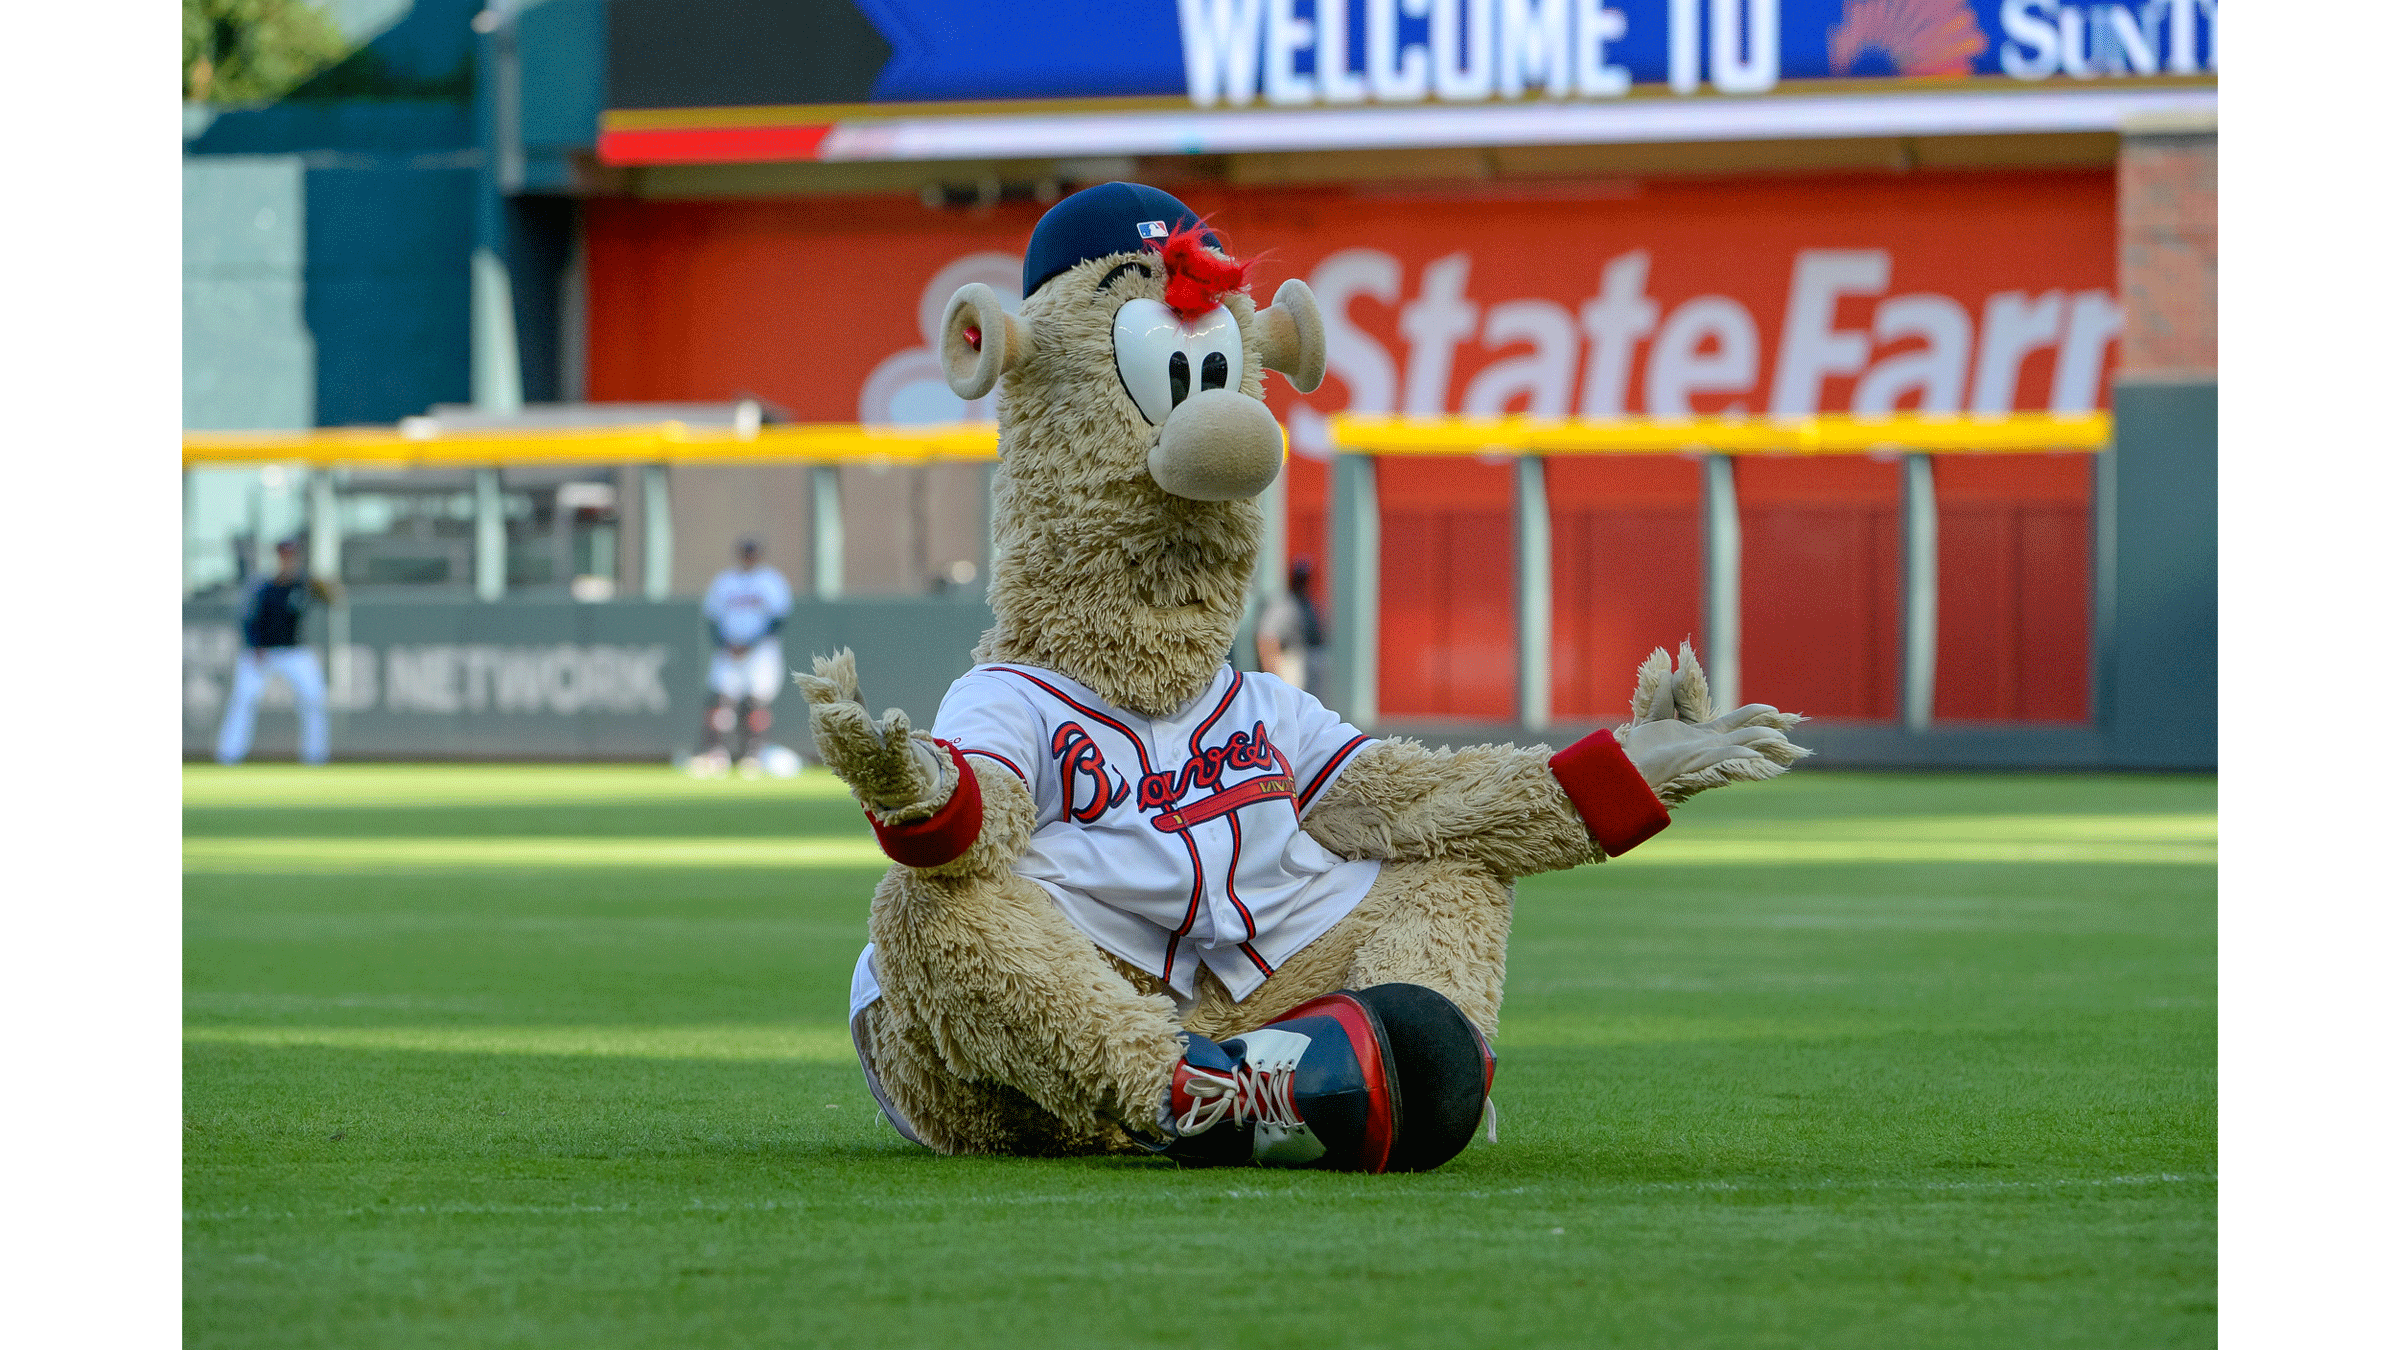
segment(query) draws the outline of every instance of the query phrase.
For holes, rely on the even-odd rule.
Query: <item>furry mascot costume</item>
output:
[[[1801,718],[1754,704],[1718,717],[1687,645],[1679,665],[1659,650],[1638,670],[1633,723],[1567,747],[1440,749],[1364,736],[1301,689],[1227,663],[1263,537],[1256,497],[1282,468],[1283,435],[1261,399],[1266,368],[1309,392],[1324,376],[1324,327],[1307,286],[1288,279],[1263,311],[1247,295],[1246,272],[1180,201],[1153,188],[1114,182],[1073,194],[1046,212],[1029,243],[1021,312],[1010,316],[987,286],[967,285],[949,302],[941,350],[951,389],[964,400],[1000,389],[991,603],[996,619],[926,735],[896,710],[870,716],[847,650],[800,676],[822,758],[850,786],[895,864],[876,891],[853,991],[853,1030],[871,1088],[900,1132],[943,1153],[1046,1155],[1151,1150],[1193,1163],[1257,1162],[1376,1171],[1439,1165],[1471,1138],[1488,1089],[1515,878],[1615,856],[1667,825],[1667,807],[1722,782],[1773,777],[1806,753],[1783,734]]]

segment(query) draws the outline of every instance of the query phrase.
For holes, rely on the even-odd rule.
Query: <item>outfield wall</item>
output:
[[[2090,642],[2072,645],[2094,668],[2093,714],[2087,719],[1970,719],[1948,716],[1937,698],[1934,722],[1922,731],[1797,700],[1780,700],[1821,717],[1801,733],[1826,767],[2213,769],[2215,764],[2215,392],[2213,382],[2134,381],[2119,390],[2118,446],[2096,458]],[[327,655],[333,690],[333,753],[342,758],[666,760],[696,744],[707,648],[697,605],[690,601],[597,603],[361,599],[337,613],[313,616],[307,637]],[[799,602],[785,632],[786,654],[797,665],[813,650],[856,649],[870,708],[901,707],[925,726],[992,617],[977,595]],[[238,649],[235,606],[222,601],[186,603],[184,644],[185,753],[209,754]],[[1608,714],[1566,709],[1542,731],[1490,717],[1438,717],[1388,709],[1375,731],[1461,745],[1495,740],[1563,744]],[[288,691],[276,686],[260,722],[259,755],[290,756],[296,738]],[[1621,622],[1608,605],[1570,603],[1562,619]],[[1964,679],[1991,678],[1990,668],[1945,651],[1942,665]],[[1812,653],[1829,664],[1855,659],[1831,639]],[[788,720],[777,738],[806,750],[806,736]],[[1991,622],[1969,609],[1961,629]]]
[[[668,761],[697,742],[707,645],[697,606],[689,602],[577,604],[365,601],[349,606],[347,640],[330,661],[332,742],[336,759]],[[1827,720],[1808,723],[1799,735],[1821,766],[1989,769],[2214,768],[2213,689],[2176,692],[2172,716],[2136,715],[2085,723],[1941,723],[1915,734],[1893,723]],[[848,646],[857,651],[867,703],[878,712],[897,705],[925,727],[991,617],[980,600],[801,601],[786,631],[786,654],[796,666],[810,653]],[[184,753],[192,759],[210,756],[238,646],[235,606],[194,601],[184,611]],[[1394,718],[1376,730],[1451,745],[1499,741],[1564,744],[1601,723],[1567,717],[1538,731],[1503,721]],[[292,758],[297,735],[289,690],[273,685],[259,719],[256,758]],[[776,739],[813,753],[797,722],[799,703],[787,694]],[[326,653],[328,615],[310,619],[306,636]],[[2137,636],[2131,647],[2159,647],[2157,639]]]
[[[576,603],[364,600],[311,616],[303,635],[323,656],[328,673],[332,748],[336,759],[586,760],[665,761],[690,751],[698,740],[708,645],[698,605],[691,601]],[[979,599],[800,602],[783,632],[787,658],[799,665],[810,654],[849,645],[859,653],[863,690],[876,711],[895,705],[928,726],[946,688],[964,669],[991,616]],[[183,639],[183,746],[186,757],[211,756],[239,648],[237,603],[196,601],[185,604]],[[289,759],[297,747],[291,691],[276,682],[263,701],[254,756]],[[787,695],[776,707],[786,719],[773,738],[809,752],[798,699]]]

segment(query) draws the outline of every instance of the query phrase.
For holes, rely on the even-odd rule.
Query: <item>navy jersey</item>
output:
[[[253,648],[277,648],[299,646],[299,627],[309,602],[312,588],[307,576],[303,575],[287,582],[268,577],[253,585],[241,624],[245,646]]]

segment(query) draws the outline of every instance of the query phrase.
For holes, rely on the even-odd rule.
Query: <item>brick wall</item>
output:
[[[2119,768],[2215,768],[2217,693],[2217,435],[2216,136],[2213,115],[2203,120],[2127,126],[2121,145],[2119,175],[2120,292],[2126,313],[2114,396],[2115,445],[2103,463],[2093,709],[2106,763]]]
[[[2217,145],[2213,122],[2206,125],[2129,126],[2123,138],[2118,174],[2121,295],[2126,312],[2118,376],[2167,381],[2214,379],[2217,361]]]

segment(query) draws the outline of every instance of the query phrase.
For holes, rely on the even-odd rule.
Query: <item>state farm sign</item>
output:
[[[1255,268],[1261,295],[1293,275],[1311,282],[1328,317],[1330,380],[1305,400],[1271,378],[1267,396],[1304,450],[1321,445],[1321,415],[1341,411],[1700,415],[1894,409],[2084,409],[2104,402],[2118,323],[2113,174],[2099,170],[1560,183],[1185,190],[1183,194]],[[590,205],[591,391],[595,399],[672,400],[758,395],[808,421],[933,422],[991,415],[950,397],[926,338],[956,286],[979,279],[1010,298],[1037,209],[1011,205],[984,215],[926,211],[914,202],[863,199],[667,202],[597,199]]]
[[[1256,274],[1268,284],[1298,274],[1314,289],[1327,320],[1329,384],[1304,401],[1269,381],[1301,450],[1323,452],[1323,415],[1337,410],[1597,417],[2037,409],[2074,413],[2097,407],[2123,314],[2111,289],[2113,228],[2105,175],[2035,174],[1853,184],[1649,184],[1589,189],[1584,195],[1384,198],[1351,193],[1267,202],[1230,195],[1209,209],[1236,250],[1265,255]],[[872,423],[936,421],[990,415],[949,396],[921,333],[916,344],[881,358],[860,388],[856,417]],[[1013,301],[1016,254],[977,249],[933,270],[906,308],[923,322],[964,278],[988,281]]]

